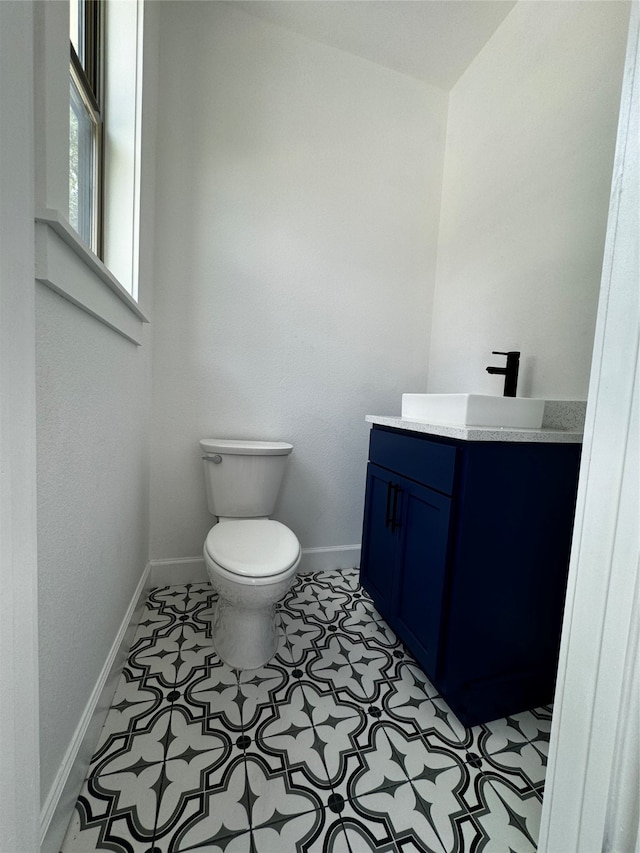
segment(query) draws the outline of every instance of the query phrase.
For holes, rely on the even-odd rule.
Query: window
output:
[[[81,238],[97,255],[102,256],[103,120],[102,113],[103,91],[103,0],[70,0],[70,74],[69,125],[69,221]]]

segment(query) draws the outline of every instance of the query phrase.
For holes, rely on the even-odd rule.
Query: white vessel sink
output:
[[[422,394],[408,393],[402,395],[402,418],[440,425],[463,426],[487,426],[537,429],[541,427],[543,417],[545,400],[539,399],[461,393],[441,394]]]

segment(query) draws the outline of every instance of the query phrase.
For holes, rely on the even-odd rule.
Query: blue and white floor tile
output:
[[[376,610],[354,571],[320,572],[299,576],[279,608],[280,642],[275,658],[259,670],[238,672],[221,662],[212,647],[210,626],[216,598],[209,585],[170,586],[151,591],[149,598],[63,845],[62,853],[89,853],[105,849],[117,853],[294,853],[414,853],[535,852],[540,818],[552,709],[546,707],[468,729],[461,725]]]

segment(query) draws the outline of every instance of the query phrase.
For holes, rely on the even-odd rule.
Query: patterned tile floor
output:
[[[63,853],[109,850],[118,853],[218,853],[292,853],[298,851],[341,853],[428,851],[432,853],[525,853],[536,850],[551,716],[549,707],[468,729],[460,724],[375,609],[353,570],[300,575],[279,608],[281,639],[276,657],[259,671],[234,671],[217,658],[210,641],[210,620],[216,599],[209,585],[170,586],[152,591],[64,842]]]

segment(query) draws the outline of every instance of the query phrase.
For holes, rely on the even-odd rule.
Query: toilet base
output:
[[[215,650],[221,659],[234,669],[257,669],[267,663],[275,654],[278,644],[278,631],[276,627],[276,619],[275,604],[257,609],[249,609],[238,606],[220,597],[218,601],[213,622],[213,642]]]
[[[205,547],[204,551],[205,563],[210,582],[219,595],[213,622],[213,645],[220,658],[234,669],[256,669],[266,664],[275,655],[278,645],[278,636],[276,606],[284,597],[294,581],[301,556],[285,571],[272,576],[244,576],[232,574],[214,561]]]

